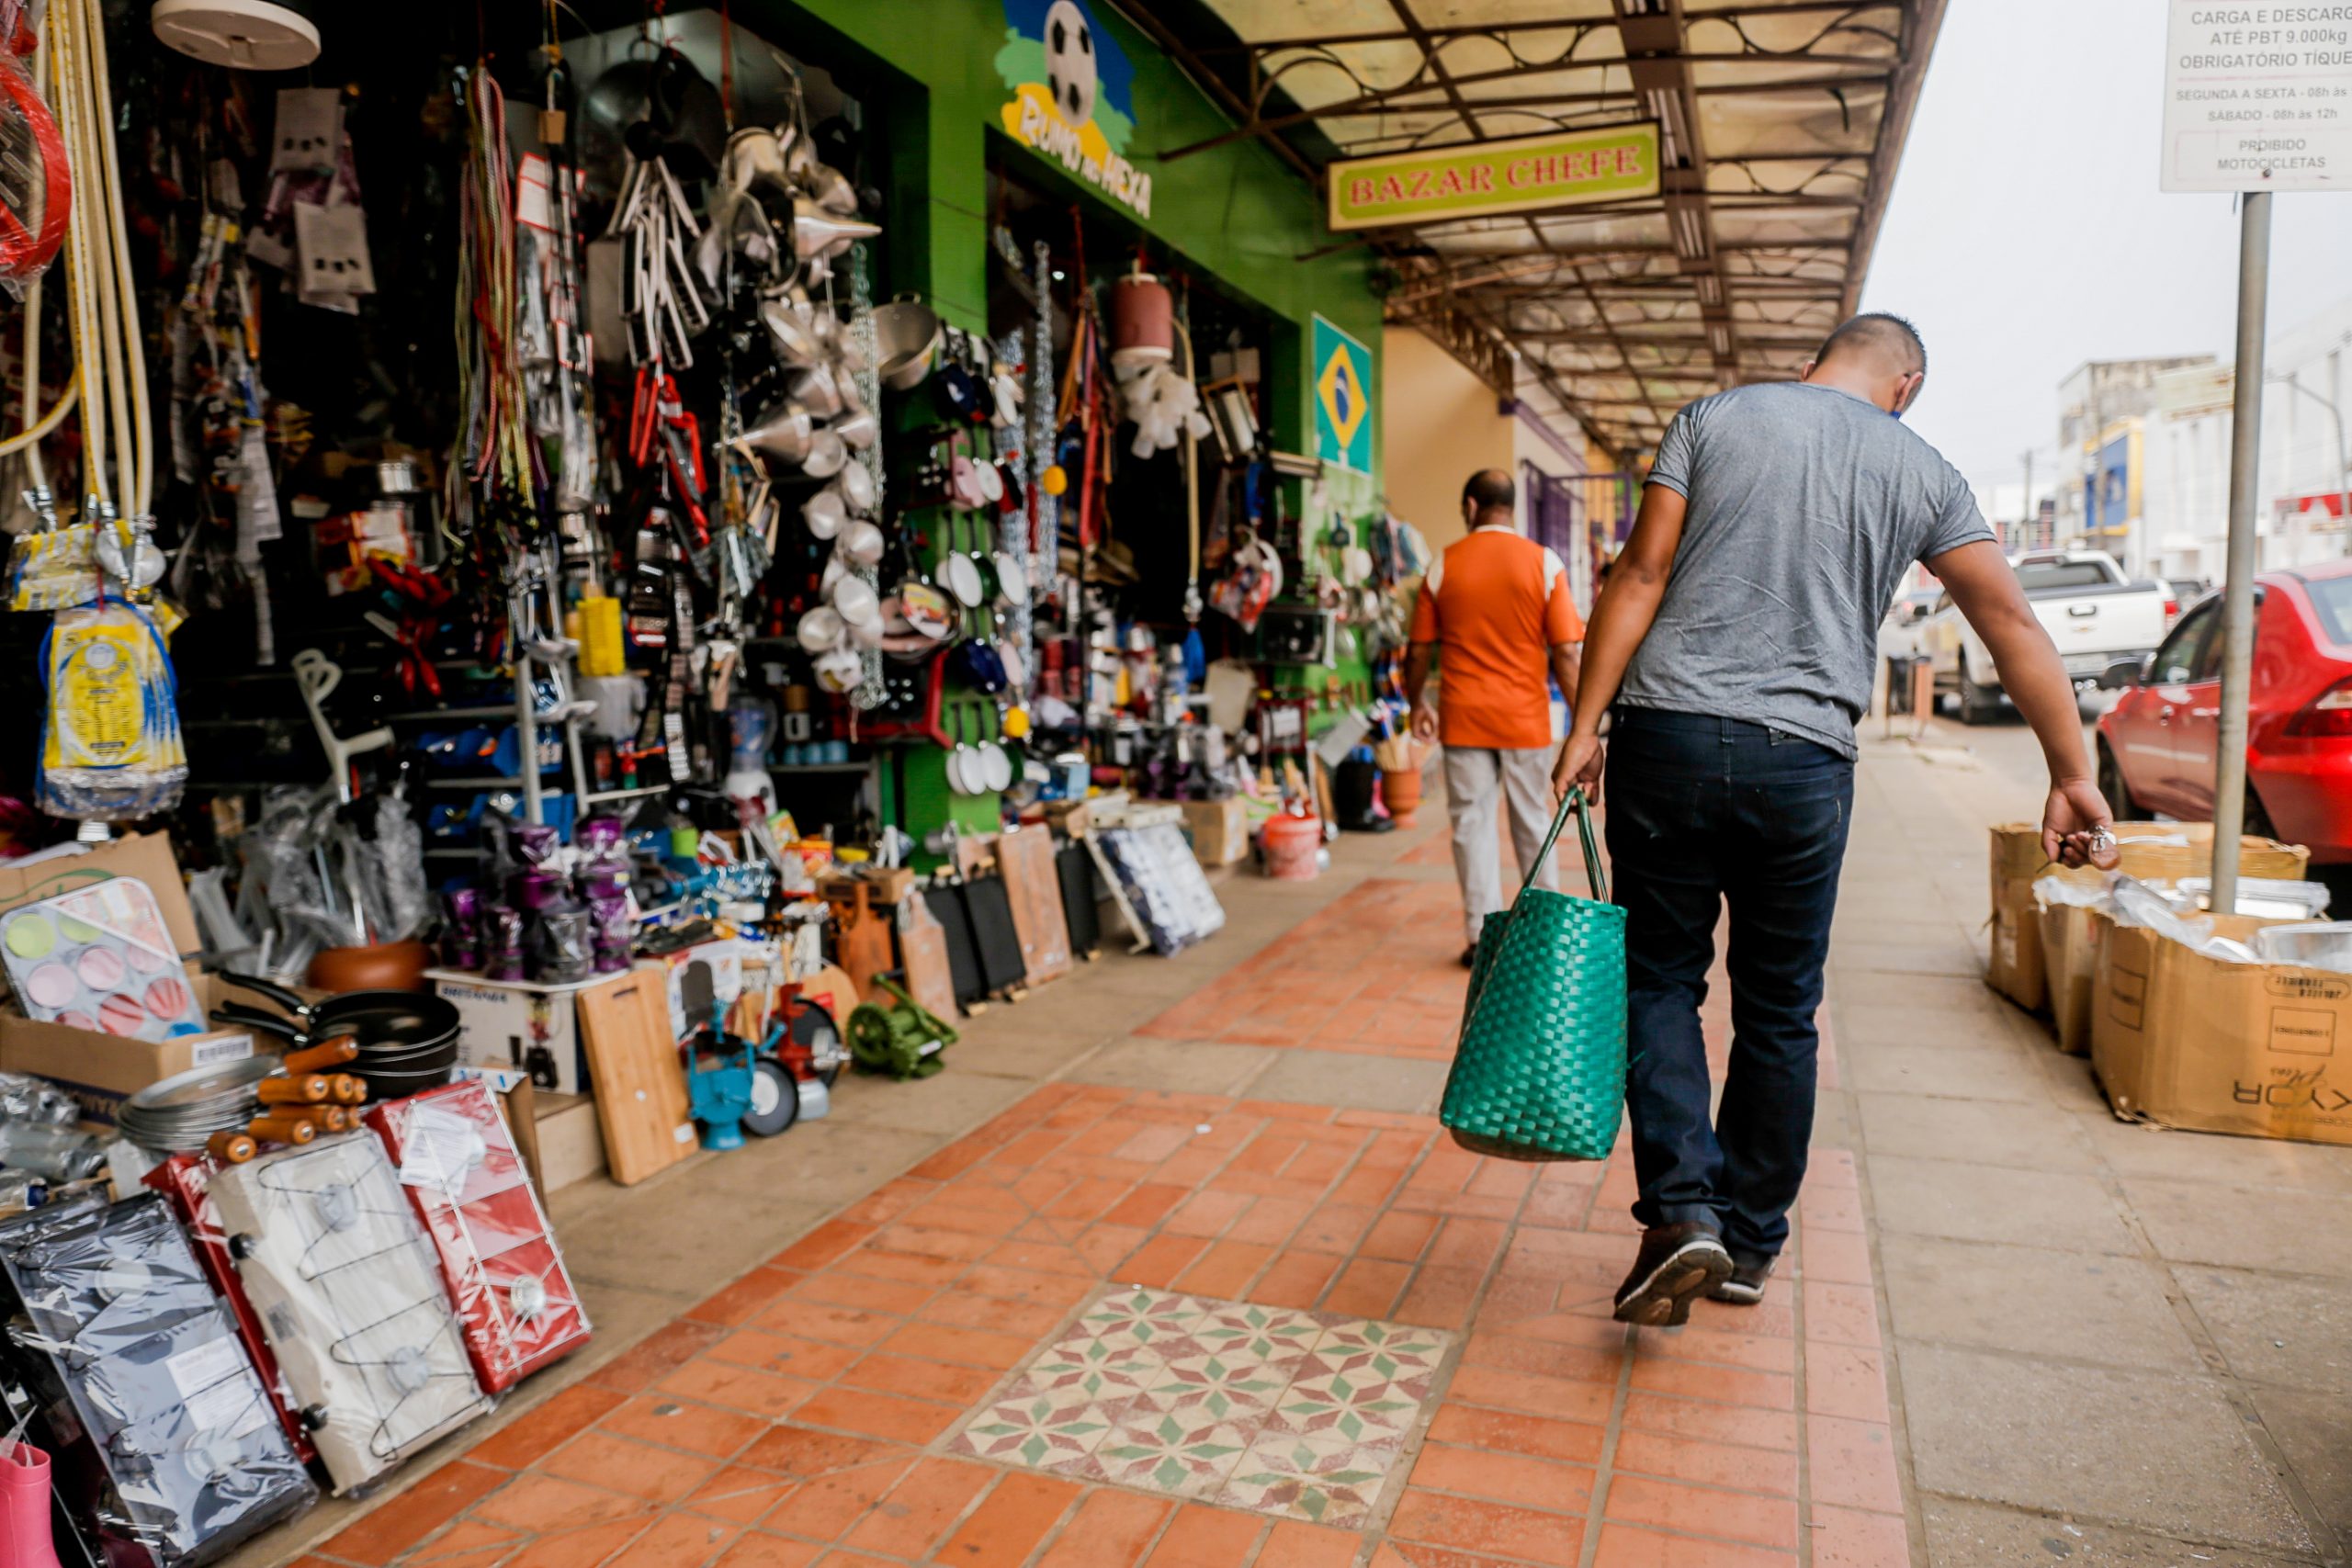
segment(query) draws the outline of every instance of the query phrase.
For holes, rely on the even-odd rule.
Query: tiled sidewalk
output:
[[[1910,1562],[1855,1167],[1843,1152],[1817,1154],[1789,1260],[1759,1308],[1699,1303],[1688,1329],[1630,1331],[1608,1320],[1610,1296],[1632,1253],[1630,1161],[1534,1167],[1476,1158],[1454,1147],[1430,1117],[1058,1081],[934,1154],[641,1343],[360,1518],[296,1568],[808,1568],[921,1563],[1009,1568],[1894,1568]],[[1450,884],[1410,870],[1367,879],[1143,1028],[1153,1037],[1442,1059],[1449,1053],[1465,977],[1454,959],[1459,908]],[[1719,1054],[1726,1008],[1719,987],[1705,1010]]]
[[[891,1183],[628,1354],[362,1520],[305,1562],[473,1568],[613,1564],[865,1568],[906,1562],[1046,1568],[1520,1568],[1896,1567],[1908,1562],[1867,1258],[1850,1160],[1819,1158],[1801,1212],[1801,1265],[1755,1310],[1701,1303],[1684,1331],[1629,1331],[1608,1321],[1608,1300],[1630,1249],[1625,1165],[1524,1167],[1466,1156],[1425,1118],[1055,1084]],[[1046,1471],[970,1456],[959,1434],[998,1411],[1000,1385],[1113,1284],[1449,1330],[1449,1346],[1358,1525],[1341,1528],[1099,1481],[1100,1467]]]

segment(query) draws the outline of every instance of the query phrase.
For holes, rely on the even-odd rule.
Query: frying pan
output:
[[[305,1045],[342,1034],[356,1036],[364,1058],[383,1058],[386,1066],[408,1051],[422,1051],[452,1041],[460,1025],[457,1007],[445,998],[424,993],[397,990],[355,990],[307,1004],[297,993],[258,977],[224,971],[223,979],[269,998],[287,1011],[284,1017],[232,1001],[215,1010],[216,1020],[263,1028]]]

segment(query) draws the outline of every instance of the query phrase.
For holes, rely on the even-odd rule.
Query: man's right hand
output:
[[[1598,807],[1600,803],[1604,757],[1604,745],[1598,738],[1572,734],[1564,745],[1555,767],[1552,781],[1556,802],[1565,802],[1571,786],[1581,786],[1589,804]]]
[[[1434,708],[1426,703],[1418,702],[1413,705],[1410,722],[1411,734],[1416,739],[1425,743],[1434,743],[1438,736],[1438,716]]]
[[[2041,833],[2042,849],[2049,861],[2075,868],[2087,864],[2109,870],[2120,863],[2120,852],[2111,831],[2113,813],[2100,791],[2087,778],[2054,783],[2046,803]]]

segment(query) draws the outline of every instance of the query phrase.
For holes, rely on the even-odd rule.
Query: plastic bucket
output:
[[[1269,819],[1262,831],[1266,875],[1282,880],[1310,880],[1317,874],[1317,857],[1324,838],[1320,818],[1278,815]]]

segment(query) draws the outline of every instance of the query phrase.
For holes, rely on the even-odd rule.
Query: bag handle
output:
[[[1542,868],[1548,863],[1557,839],[1572,813],[1577,821],[1589,887],[1595,900],[1607,903],[1609,895],[1586,796],[1580,786],[1572,786],[1560,807],[1532,865],[1526,869],[1520,894],[1523,896],[1533,885]]]

